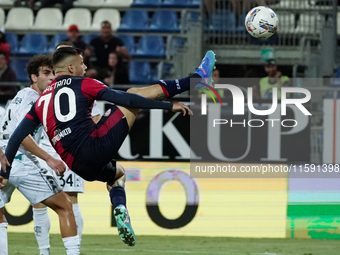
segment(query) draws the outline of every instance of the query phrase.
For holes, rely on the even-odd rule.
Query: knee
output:
[[[116,174],[115,179],[118,179],[124,176],[125,174],[125,170],[123,166],[118,163],[116,163]]]

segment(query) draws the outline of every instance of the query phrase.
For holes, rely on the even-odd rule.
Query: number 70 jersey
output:
[[[68,76],[59,76],[50,84],[40,96],[35,105],[26,116],[34,121],[42,123],[52,145],[56,151],[68,165],[73,161],[73,157],[83,141],[92,133],[96,126],[91,117],[91,113],[94,101],[98,97],[98,93],[102,90],[107,89],[107,86],[100,82],[89,78]]]

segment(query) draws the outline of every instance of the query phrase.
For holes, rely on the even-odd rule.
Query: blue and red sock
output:
[[[120,205],[124,205],[126,208],[126,194],[124,188],[120,186],[114,186],[110,191],[110,196],[111,202],[114,208],[115,208]]]
[[[191,80],[192,78],[196,86],[200,82],[202,77],[196,73],[193,74],[187,77],[181,79],[171,80],[161,80],[157,83],[162,87],[164,93],[167,98],[170,98],[185,91],[190,90],[190,86]]]

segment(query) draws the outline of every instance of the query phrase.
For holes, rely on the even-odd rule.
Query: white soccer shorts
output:
[[[41,202],[46,199],[58,193],[61,189],[56,178],[52,175],[44,168],[40,169],[31,161],[25,157],[25,168],[28,167],[30,168],[27,175],[13,175],[15,176],[10,175],[9,180],[9,184],[2,189],[2,197],[5,203],[9,202],[12,194],[16,187],[28,200],[31,204],[35,204]],[[12,165],[12,169],[16,167],[23,167],[22,163],[15,159]]]

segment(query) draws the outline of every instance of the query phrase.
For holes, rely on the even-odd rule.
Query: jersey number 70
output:
[[[59,122],[66,122],[71,120],[75,117],[76,113],[76,98],[75,94],[73,90],[67,87],[64,87],[59,90],[58,91],[54,97],[53,107],[55,116]],[[48,94],[41,96],[38,103],[38,107],[40,107],[42,103],[43,102],[44,102],[43,109],[43,113],[42,118],[44,130],[47,132],[47,115],[50,114],[48,111],[49,106],[52,95],[52,93],[48,93]],[[69,107],[68,112],[65,116],[61,112],[61,105],[66,105],[66,102],[64,101],[61,102],[60,98],[62,94],[66,94],[67,95],[68,105]],[[65,97],[63,97],[63,100],[65,100]]]

